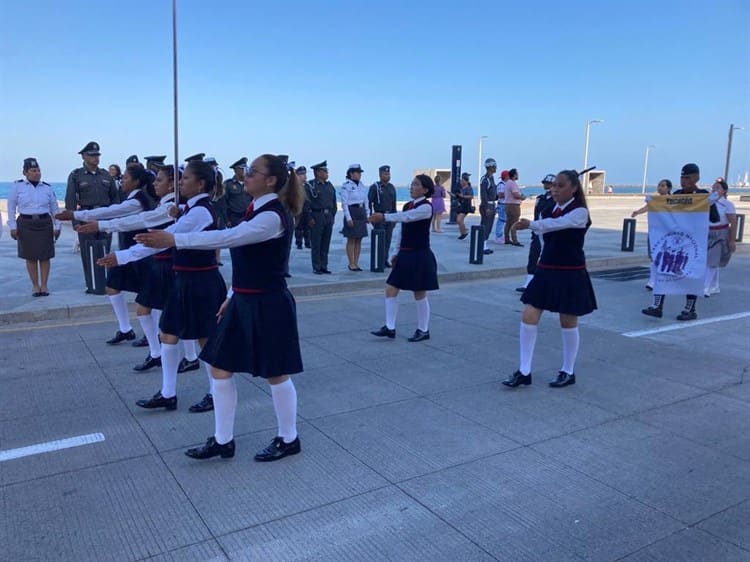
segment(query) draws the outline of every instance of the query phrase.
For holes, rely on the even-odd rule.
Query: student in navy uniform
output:
[[[296,174],[277,156],[266,154],[255,159],[245,172],[245,187],[254,200],[248,208],[245,221],[236,227],[222,231],[172,235],[166,231],[147,233],[138,238],[146,244],[161,247],[174,246],[178,252],[188,248],[230,247],[233,261],[232,292],[219,311],[220,323],[201,353],[201,358],[211,364],[214,380],[215,432],[202,447],[187,450],[186,454],[192,458],[203,459],[218,456],[225,458],[233,457],[235,452],[234,427],[237,393],[233,373],[244,372],[269,380],[279,430],[270,445],[255,455],[255,461],[274,461],[301,451],[296,425],[297,393],[289,375],[302,372],[295,302],[287,287],[284,275],[286,249],[295,227],[289,216],[300,213],[303,198]]]
[[[396,189],[390,181],[391,177],[391,170],[389,165],[383,165],[379,167],[379,180],[370,186],[368,193],[368,200],[371,213],[396,213],[397,196]],[[392,238],[395,223],[390,222],[374,223],[374,229],[385,231],[385,253],[387,257],[390,253]],[[386,258],[385,267],[391,268],[390,263]]]
[[[57,200],[53,187],[48,183],[41,180],[41,172],[38,162],[35,158],[26,158],[23,162],[23,178],[14,182],[8,195],[8,226],[12,239],[17,240],[18,257],[25,260],[27,272],[32,283],[32,297],[45,297],[49,295],[48,284],[50,261],[55,255],[55,242],[60,236],[60,222],[51,218],[59,212]]]
[[[168,250],[145,259],[141,269],[141,284],[136,300],[136,312],[149,348],[149,353],[144,362],[134,367],[134,371],[144,371],[161,365],[161,350],[158,335],[159,320],[169,291],[173,284],[174,274],[172,270],[172,251]],[[154,182],[155,195],[160,197],[159,204],[155,209],[119,218],[98,221],[94,220],[76,227],[77,232],[92,233],[99,231],[111,233],[116,232],[142,231],[153,228],[164,229],[175,221],[168,211],[175,207],[174,178],[174,167],[164,165],[159,171]]]
[[[554,174],[547,174],[541,182],[544,189],[544,192],[536,197],[534,209],[534,221],[539,220],[543,216],[548,217],[555,205],[551,192],[551,188],[556,179]],[[519,292],[524,292],[532,278],[536,270],[537,263],[541,254],[542,245],[539,237],[536,233],[532,231],[527,266],[527,275],[524,285],[515,289]]]
[[[550,192],[556,204],[551,212],[544,212],[540,220],[521,219],[512,226],[517,230],[530,229],[543,238],[542,250],[535,274],[521,297],[521,301],[525,304],[520,327],[520,368],[502,383],[509,387],[532,384],[531,364],[536,341],[539,321],[544,310],[559,313],[561,327],[563,362],[557,377],[548,384],[552,387],[563,387],[576,383],[574,368],[579,346],[578,317],[588,314],[597,308],[595,294],[587,271],[583,247],[586,233],[591,223],[585,198],[577,171],[565,170],[557,175]]]
[[[177,344],[179,339],[197,339],[203,346],[216,325],[216,313],[226,295],[226,287],[218,268],[215,252],[211,250],[180,250],[173,251],[174,284],[168,294],[159,325],[160,330],[162,365],[162,389],[151,398],[137,401],[135,405],[148,409],[163,408],[174,411],[177,407],[176,386],[179,353]],[[162,232],[196,232],[217,230],[217,218],[210,202],[210,195],[214,188],[215,175],[210,165],[204,162],[194,161],[187,165],[179,185],[181,197],[187,200],[184,210],[175,223],[163,230],[155,230],[154,234]],[[138,244],[131,248],[104,257],[100,262],[104,265],[129,263],[167,250],[169,246],[154,249]],[[213,402],[210,388],[203,400]],[[209,411],[209,407],[199,411]]]
[[[116,218],[151,210],[155,207],[157,198],[152,183],[153,177],[139,164],[131,166],[124,171],[122,182],[122,189],[126,196],[125,200],[118,204],[89,210],[63,211],[56,216],[61,220],[87,221]],[[126,266],[110,268],[107,272],[106,291],[118,322],[118,330],[113,338],[105,342],[114,345],[126,340],[134,341],[136,337],[131,325],[126,301],[122,291],[137,293],[140,289],[141,266],[136,264]],[[119,249],[126,249],[134,244],[133,237],[138,231],[119,232]]]
[[[376,336],[394,339],[398,305],[397,297],[400,290],[413,291],[417,310],[417,328],[414,334],[408,341],[417,342],[430,339],[429,325],[430,309],[426,291],[438,290],[437,267],[436,259],[430,248],[430,228],[432,220],[433,208],[428,198],[434,193],[434,183],[429,176],[420,174],[415,177],[410,186],[411,201],[406,204],[401,213],[374,213],[369,220],[373,225],[384,221],[402,223],[396,242],[399,251],[391,260],[393,268],[386,282],[385,295],[385,308],[386,324],[378,330],[370,333]]]
[[[305,218],[310,228],[311,246],[311,259],[314,274],[332,274],[328,267],[328,258],[333,226],[337,209],[336,192],[334,186],[328,179],[329,174],[326,160],[312,166],[314,177],[304,185],[305,193],[305,201],[302,214]]]

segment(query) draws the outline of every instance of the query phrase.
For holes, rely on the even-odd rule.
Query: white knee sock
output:
[[[159,326],[162,310],[152,309],[150,314],[154,322],[155,327],[157,331],[157,336],[158,334]]]
[[[203,366],[207,374],[208,378],[209,385],[208,388],[208,393],[213,394],[213,382],[214,380],[211,374],[211,366],[207,363],[203,361],[199,361]]]
[[[386,320],[385,318],[386,327],[391,330],[395,329],[398,310],[398,302],[397,297],[385,297],[385,312]]]
[[[278,435],[282,437],[285,443],[293,442],[297,437],[296,421],[297,407],[297,393],[291,379],[287,379],[285,382],[274,385],[270,385],[278,427]]]
[[[185,358],[189,361],[193,361],[197,359],[197,353],[196,340],[182,340],[183,348],[184,348]]]
[[[709,292],[712,287],[718,286],[718,268],[711,267],[707,267],[705,272],[704,287],[705,293]]]
[[[179,353],[177,344],[171,344],[161,343],[162,370],[162,388],[161,393],[163,397],[168,398],[172,397],[176,395],[176,386],[177,372],[179,361]]]
[[[527,375],[531,374],[531,366],[538,330],[537,325],[532,325],[521,322],[520,327],[520,359],[519,370],[523,375]]]
[[[118,322],[120,332],[125,333],[131,331],[132,327],[129,318],[127,304],[125,300],[125,295],[121,293],[110,295],[109,299]]]
[[[648,285],[653,288],[655,283],[656,270],[656,266],[652,262],[650,265],[650,273],[649,278]]]
[[[715,273],[714,275],[713,282],[710,288],[713,290],[717,290],[720,288],[719,285],[720,270],[719,268],[715,268]]]
[[[212,386],[214,391],[213,395],[214,405],[215,431],[214,436],[218,444],[225,444],[229,442],[233,439],[233,431],[234,421],[237,403],[237,389],[233,377],[226,379],[215,379]]]
[[[146,315],[138,316],[138,319],[145,336],[146,336],[149,346],[149,355],[153,358],[157,358],[161,356],[160,342],[158,336],[158,329],[150,313]]]
[[[577,326],[576,328],[561,329],[562,343],[563,361],[561,370],[569,374],[574,374],[574,369],[579,347],[579,331]]]
[[[429,331],[430,309],[430,305],[427,297],[416,301],[417,317],[417,328],[423,332]]]

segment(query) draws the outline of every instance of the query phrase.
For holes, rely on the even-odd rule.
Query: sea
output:
[[[611,195],[636,195],[642,192],[642,185],[613,185],[613,190]],[[520,186],[523,193],[529,197],[542,193],[543,189],[541,185],[527,185],[525,186]],[[63,200],[65,195],[66,187],[66,183],[62,182],[51,182],[57,196],[58,200]],[[409,201],[409,186],[397,187],[397,195],[399,201]],[[6,199],[11,188],[12,182],[0,182],[0,199]],[[740,188],[730,187],[730,194],[750,194],[750,188]],[[654,193],[656,190],[656,186],[646,186],[646,193]],[[474,185],[475,193],[478,195],[477,187]],[[710,186],[703,186],[709,189]]]

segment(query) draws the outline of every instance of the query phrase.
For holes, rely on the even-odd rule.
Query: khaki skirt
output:
[[[55,250],[53,226],[53,222],[51,216],[47,215],[46,217],[36,219],[19,216],[17,220],[18,257],[27,260],[36,260],[45,261],[55,257]]]

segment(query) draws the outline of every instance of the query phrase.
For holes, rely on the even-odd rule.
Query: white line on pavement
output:
[[[750,317],[750,311],[727,315],[699,320],[682,322],[678,324],[674,324],[652,329],[627,332],[623,333],[624,336],[632,338],[645,336],[682,329],[686,329],[700,325],[710,324],[729,320],[733,320]]]
[[[100,442],[105,440],[103,434],[99,433],[93,433],[91,434],[83,435],[24,447],[2,451],[0,449],[0,462],[16,459],[37,454],[45,453]]]

